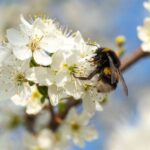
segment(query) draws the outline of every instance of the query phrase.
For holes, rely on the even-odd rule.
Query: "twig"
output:
[[[124,70],[128,69],[138,61],[148,56],[150,56],[150,53],[146,52],[144,52],[141,48],[137,48],[137,49],[133,51],[134,52],[128,55],[130,56],[128,56],[122,60],[121,65],[121,69],[120,67],[121,71],[126,71]]]
[[[36,116],[34,115],[25,114],[25,125],[28,130],[33,134],[35,134],[34,126],[35,122]]]
[[[77,100],[76,100],[72,97],[70,97],[66,100],[68,100],[65,106],[65,110],[63,112],[59,112],[54,115],[51,120],[49,124],[49,128],[53,131],[56,131],[59,126],[65,118],[66,117],[68,113],[71,108],[79,105],[83,102],[82,101],[81,99]]]
[[[71,107],[72,109],[73,106],[77,106],[82,103],[82,100],[81,99],[77,100],[74,100],[73,96],[72,98],[71,96],[68,100],[68,102],[66,104],[66,109],[62,112],[64,113],[60,113],[59,116],[62,118],[60,119],[64,119],[68,113]]]

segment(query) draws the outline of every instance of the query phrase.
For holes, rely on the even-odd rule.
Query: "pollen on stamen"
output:
[[[28,45],[27,45],[32,51],[33,53],[36,49],[37,51],[39,46],[41,39],[42,41],[42,37],[35,37],[35,39],[34,37]]]
[[[20,86],[24,81],[25,83],[26,79],[24,73],[18,73],[15,78],[15,79]]]

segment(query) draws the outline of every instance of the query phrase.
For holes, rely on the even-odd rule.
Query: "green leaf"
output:
[[[30,67],[35,67],[39,66],[35,61],[33,57],[30,62]]]
[[[44,103],[46,98],[48,97],[48,87],[46,86],[37,86],[37,87],[39,91],[43,96],[41,99],[41,103]]]

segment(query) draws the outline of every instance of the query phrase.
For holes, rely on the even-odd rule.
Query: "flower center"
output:
[[[17,127],[21,122],[21,120],[19,116],[13,116],[8,126],[10,127],[8,128],[12,128],[10,129]]]
[[[15,78],[15,80],[16,80],[18,85],[22,85],[24,81],[25,82],[26,81],[25,74],[23,73],[18,73]]]
[[[71,122],[71,127],[73,131],[78,131],[80,129],[80,125],[75,122],[73,122],[72,124]]]
[[[29,44],[28,45],[28,46],[32,51],[33,52],[38,49],[39,49],[39,45],[41,40],[42,40],[43,37],[36,37],[34,38],[33,38]]]
[[[69,64],[65,64],[63,65],[65,69],[66,68],[70,73],[75,73],[76,65],[77,64],[73,64],[72,66],[67,65]]]
[[[33,91],[32,94],[31,99],[34,100],[41,99],[42,97],[41,93],[37,90]]]

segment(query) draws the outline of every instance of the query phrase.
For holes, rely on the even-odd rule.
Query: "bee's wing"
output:
[[[128,95],[128,89],[124,79],[121,72],[118,68],[116,68],[113,62],[111,57],[108,55],[108,58],[109,60],[112,73],[111,77],[111,81],[113,84],[116,80],[115,75],[116,77],[116,72],[118,74],[121,82],[122,83],[125,94]]]
[[[109,61],[112,74],[111,75],[111,81],[112,85],[114,82],[115,84],[116,78],[115,79],[116,73],[118,73],[118,71],[116,70],[118,70],[115,66],[113,62],[111,57],[108,55],[107,54]]]
[[[123,86],[124,91],[127,96],[128,96],[128,89],[123,76],[122,75],[121,71],[118,69],[118,73]]]

